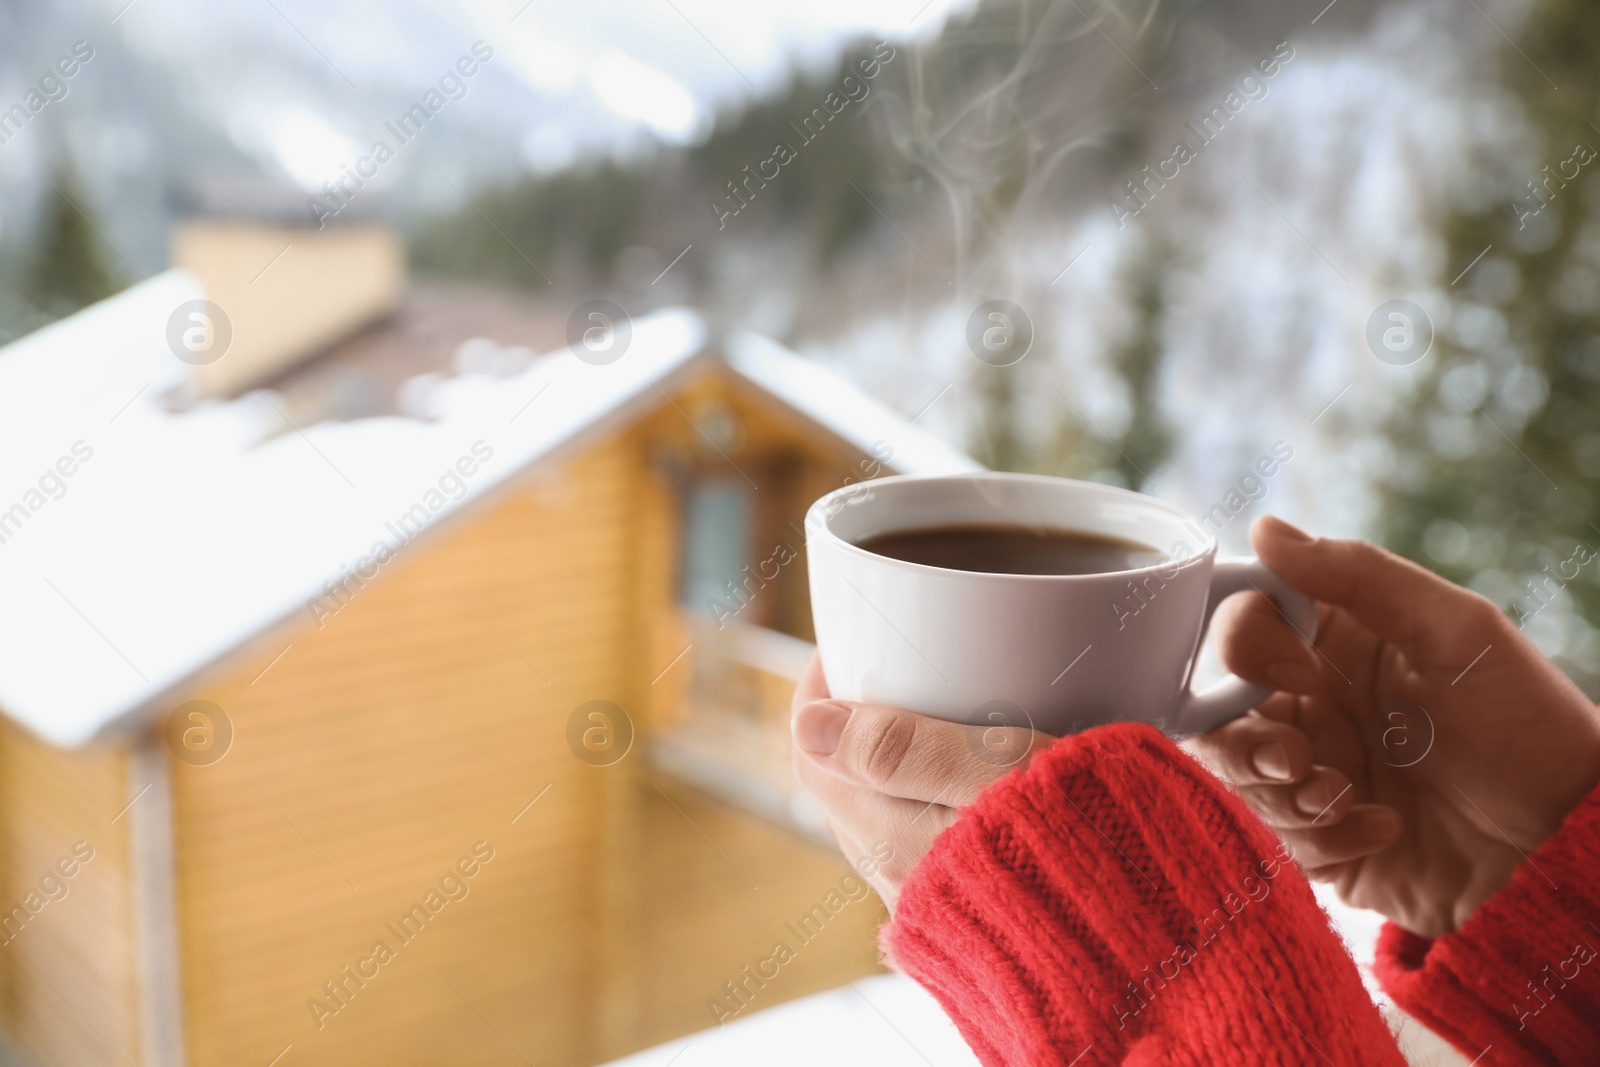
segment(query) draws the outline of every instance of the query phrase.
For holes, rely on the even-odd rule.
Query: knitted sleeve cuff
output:
[[[1524,1063],[1590,1065],[1600,1062],[1600,841],[1600,789],[1596,787],[1512,877],[1509,883],[1480,906],[1453,934],[1429,940],[1387,923],[1378,940],[1375,970],[1385,990],[1402,1008],[1484,1065]]]
[[[1304,1053],[1304,1062],[1402,1064],[1392,1039],[1285,846],[1234,795],[1150,726],[1119,723],[1063,739],[990,788],[940,838],[903,884],[894,920],[881,935],[886,957],[936,995],[984,1064],[1047,1067],[1112,1063],[1280,1063]]]

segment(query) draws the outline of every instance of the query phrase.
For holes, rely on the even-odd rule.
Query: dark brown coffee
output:
[[[1016,525],[956,524],[898,531],[877,535],[858,542],[858,547],[883,556],[918,564],[974,572],[1031,575],[1067,575],[1101,573],[1143,568],[1161,562],[1162,554],[1147,545],[1098,534]]]

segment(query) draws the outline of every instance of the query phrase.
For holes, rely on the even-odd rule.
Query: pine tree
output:
[[[1052,200],[1063,191],[1036,177],[1055,168],[1061,147],[1082,137],[1082,102],[1066,97],[1057,64],[1101,31],[1125,35],[1123,46],[1138,58],[1112,67],[1107,114],[1095,118],[1099,182],[1119,172],[1147,149],[1156,101],[1140,68],[1158,71],[1177,10],[1164,8],[1134,32],[1115,2],[1031,4],[998,1],[980,6],[968,22],[947,30],[924,60],[917,83],[929,99],[916,101],[914,134],[903,148],[951,189],[964,190],[969,202],[954,218],[970,220],[958,241],[971,261],[993,267],[972,280],[1011,297],[1035,315],[1037,332],[1030,355],[1013,367],[975,367],[969,376],[980,402],[967,448],[987,467],[1102,479],[1139,489],[1169,457],[1173,441],[1160,406],[1164,286],[1174,241],[1152,226],[1143,226],[1130,243],[1117,285],[1133,322],[1125,333],[1094,353],[1064,353],[1053,344],[1053,283],[1018,271],[1004,248],[1019,246],[1033,229],[1056,213]],[[1101,357],[1120,384],[1130,415],[1122,426],[1098,425],[1084,408],[1082,368]],[[1050,412],[1043,432],[1027,425],[1041,398]],[[939,129],[949,144],[927,137],[926,129]]]
[[[1381,538],[1390,546],[1495,599],[1525,628],[1551,608],[1532,632],[1561,646],[1557,657],[1579,677],[1600,674],[1600,559],[1600,501],[1594,485],[1600,474],[1600,213],[1600,131],[1594,124],[1593,102],[1600,97],[1600,9],[1588,0],[1537,0],[1515,44],[1502,55],[1505,85],[1520,99],[1544,152],[1543,168],[1506,178],[1492,161],[1477,161],[1482,186],[1496,192],[1446,218],[1443,227],[1449,276],[1465,271],[1447,290],[1451,302],[1414,398],[1397,412],[1389,428],[1397,458],[1384,489]],[[1574,614],[1562,622],[1569,600]]]
[[[1117,297],[1126,303],[1130,326],[1103,349],[1103,360],[1119,384],[1129,414],[1120,425],[1100,424],[1084,409],[1084,398],[1074,399],[1073,367],[1053,345],[1050,329],[1039,330],[1025,359],[1011,366],[975,366],[966,379],[980,399],[967,447],[974,457],[992,469],[1041,473],[1104,480],[1140,491],[1171,456],[1175,437],[1162,403],[1167,351],[1163,335],[1166,322],[1166,287],[1176,253],[1175,239],[1155,224],[1141,224],[1117,273]],[[1039,433],[1024,423],[1023,404],[1041,398],[1049,411],[1049,429]],[[1041,284],[1026,290],[1026,306],[1049,309],[1049,286]]]
[[[117,292],[121,287],[101,254],[104,241],[87,215],[87,203],[72,167],[63,164],[55,169],[30,260],[20,286],[25,297],[49,318],[61,317]]]
[[[1113,449],[1115,457],[1105,457],[1127,487],[1142,490],[1154,471],[1169,459],[1173,445],[1173,433],[1161,406],[1161,376],[1166,354],[1162,333],[1166,323],[1164,292],[1174,251],[1170,237],[1152,225],[1140,237],[1139,246],[1120,277],[1134,316],[1134,328],[1109,354],[1111,367],[1122,381],[1130,409],[1128,422]]]

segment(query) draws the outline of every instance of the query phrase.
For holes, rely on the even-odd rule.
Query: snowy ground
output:
[[[754,1014],[724,1027],[681,1038],[615,1062],[611,1067],[742,1067],[759,1062],[764,1067],[810,1067],[825,1063],[833,1067],[881,1067],[922,1062],[931,1067],[975,1067],[978,1062],[935,1001],[910,980],[895,974],[861,980]],[[1377,994],[1370,968],[1374,940],[1383,919],[1374,913],[1346,907],[1325,887],[1318,887],[1318,896],[1360,967],[1370,990]],[[1385,1003],[1409,1062],[1417,1067],[1466,1067],[1467,1059]]]

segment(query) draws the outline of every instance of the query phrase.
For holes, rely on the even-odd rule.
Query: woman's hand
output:
[[[1028,729],[1001,725],[965,726],[886,707],[830,701],[819,659],[814,653],[795,692],[793,705],[794,771],[799,782],[819,803],[846,858],[868,879],[892,913],[904,878],[928,850],[938,833],[949,826],[986,785],[1026,762],[1051,739]]]
[[[1258,709],[1194,742],[1200,756],[1232,783],[1292,848],[1313,878],[1333,883],[1346,903],[1379,911],[1416,934],[1435,937],[1454,929],[1548,838],[1600,777],[1600,720],[1588,699],[1492,603],[1380,548],[1363,542],[1311,538],[1280,520],[1265,518],[1253,525],[1252,540],[1258,556],[1291,584],[1320,602],[1316,648],[1309,648],[1264,596],[1235,597],[1217,615],[1223,662],[1239,676],[1280,691]]]

